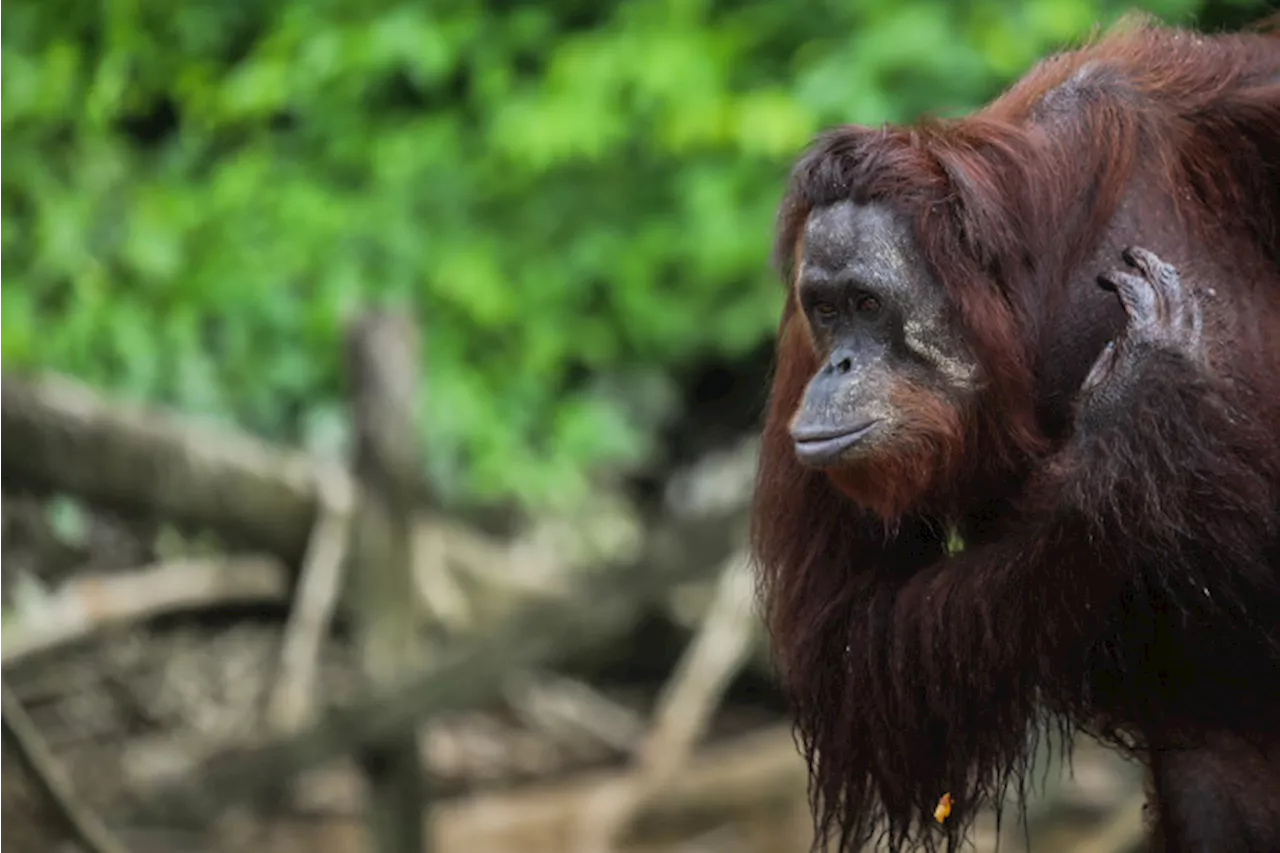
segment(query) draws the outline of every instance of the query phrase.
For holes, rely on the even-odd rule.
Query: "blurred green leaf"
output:
[[[90,517],[84,506],[78,501],[66,495],[56,495],[48,501],[45,508],[46,516],[51,531],[62,544],[73,547],[81,547],[86,543],[90,528]]]
[[[588,492],[594,471],[642,461],[671,410],[673,390],[698,358],[739,358],[773,335],[781,294],[768,263],[774,212],[790,163],[818,129],[835,123],[907,120],[923,113],[956,114],[988,99],[1045,52],[1114,19],[1130,6],[1119,0],[867,0],[795,5],[777,0],[638,0],[620,5],[561,0],[535,4],[374,0],[365,4],[197,0],[171,5],[127,1],[107,4],[29,3],[9,6],[0,36],[0,114],[8,158],[3,176],[3,359],[9,364],[66,371],[111,392],[168,404],[336,454],[346,445],[342,331],[361,305],[408,304],[424,325],[422,439],[433,488],[459,500],[570,501]],[[1173,20],[1244,21],[1266,4],[1242,0],[1144,0],[1139,6]]]

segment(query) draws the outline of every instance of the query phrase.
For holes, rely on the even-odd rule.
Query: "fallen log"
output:
[[[0,383],[0,427],[6,440],[0,448],[0,474],[6,487],[15,484],[70,493],[114,508],[157,513],[182,523],[235,533],[249,543],[295,564],[302,556],[317,507],[316,465],[307,454],[278,448],[239,432],[214,428],[155,409],[110,402],[79,382],[53,375],[30,380],[6,373]]]
[[[0,447],[0,481],[5,487],[64,492],[114,509],[139,511],[196,527],[227,533],[251,547],[280,557],[291,570],[301,566],[327,491],[359,496],[359,485],[347,470],[303,452],[272,444],[225,426],[215,428],[166,411],[110,401],[84,384],[59,376],[23,377],[6,373],[0,383],[0,427],[6,440]],[[514,539],[505,540],[483,534],[456,520],[422,512],[415,527],[416,576],[428,613],[452,634],[479,633],[532,596],[570,589],[583,571],[644,562],[706,567],[688,576],[702,579],[741,542],[754,469],[755,438],[707,457],[670,478],[660,518],[648,525],[626,497],[603,490],[573,511],[532,520]],[[674,605],[680,621],[692,627],[706,603],[695,588],[690,603]],[[684,601],[688,589],[672,593]]]

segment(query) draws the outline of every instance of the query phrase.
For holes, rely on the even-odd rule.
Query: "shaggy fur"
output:
[[[983,800],[997,801],[1011,784],[1019,795],[1035,741],[1049,726],[1086,731],[1152,758],[1159,825],[1156,842],[1187,850],[1196,806],[1226,792],[1238,797],[1242,838],[1263,837],[1280,823],[1280,365],[1280,40],[1262,34],[1211,37],[1132,22],[1082,49],[1045,60],[995,102],[971,117],[900,128],[841,127],[822,136],[796,167],[779,217],[778,258],[790,288],[800,234],[811,210],[843,199],[886,203],[911,219],[922,252],[961,318],[984,376],[981,404],[961,411],[912,386],[900,390],[922,424],[906,451],[860,469],[828,475],[797,464],[787,426],[818,363],[792,291],[783,314],[754,507],[753,543],[772,640],[807,759],[819,842],[829,838],[846,850],[875,839],[892,849],[957,842]],[[1096,278],[1120,265],[1120,248],[1136,243],[1172,262],[1204,304],[1207,364],[1154,353],[1118,400],[1076,413],[1077,390],[1104,343],[1123,329],[1124,315]],[[951,792],[956,808],[943,828],[930,818],[940,794]],[[947,536],[962,535],[965,549],[948,557]]]

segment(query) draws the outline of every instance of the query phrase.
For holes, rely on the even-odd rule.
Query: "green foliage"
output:
[[[662,413],[662,396],[627,390],[667,384],[698,357],[737,357],[772,335],[780,296],[767,264],[773,214],[789,162],[820,126],[962,111],[987,98],[1047,50],[1117,16],[1129,3],[1080,0],[890,0],[830,2],[639,0],[619,5],[570,0],[541,3],[278,0],[77,3],[50,0],[8,7],[3,34],[3,326],[3,362],[63,370],[120,395],[157,401],[331,448],[340,438],[341,336],[344,319],[360,304],[399,303],[426,324],[424,429],[433,482],[447,495],[479,499],[513,495],[532,502],[581,495],[590,470],[639,460]],[[1146,7],[1184,21],[1198,0],[1151,0]]]

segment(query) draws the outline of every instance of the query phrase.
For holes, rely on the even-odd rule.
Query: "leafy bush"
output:
[[[816,130],[829,123],[907,119],[923,111],[957,112],[986,99],[1046,50],[1116,16],[1128,3],[1079,0],[891,0],[831,2],[640,0],[619,4],[564,0],[545,3],[267,0],[95,4],[50,0],[8,7],[3,34],[3,131],[8,153],[3,176],[3,358],[6,364],[63,370],[119,395],[155,401],[332,449],[340,430],[341,334],[344,317],[362,303],[410,305],[426,325],[424,432],[433,481],[447,495],[477,500],[512,495],[532,502],[580,496],[589,471],[640,459],[663,412],[664,387],[699,358],[736,358],[772,335],[780,296],[767,264],[772,218],[788,164]],[[1184,18],[1200,6],[1195,0],[1152,0],[1145,5],[1162,16]]]

